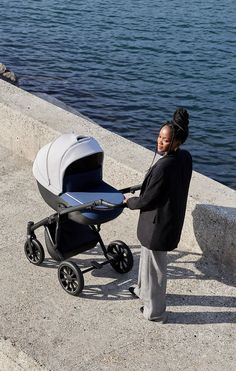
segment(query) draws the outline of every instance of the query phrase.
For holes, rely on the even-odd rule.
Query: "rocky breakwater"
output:
[[[2,63],[0,63],[0,78],[6,81],[15,85],[17,84],[17,78],[14,72],[10,70]]]

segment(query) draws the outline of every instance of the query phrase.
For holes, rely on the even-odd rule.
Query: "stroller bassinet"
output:
[[[45,202],[56,212],[38,223],[28,222],[27,233],[27,240],[25,244],[25,253],[28,260],[35,265],[41,265],[44,259],[44,249],[36,237],[35,230],[43,225],[45,229],[45,241],[48,252],[53,259],[60,262],[58,269],[59,282],[66,291],[73,295],[77,295],[82,291],[84,284],[83,273],[100,268],[109,262],[115,270],[121,273],[127,272],[132,268],[133,262],[132,254],[128,246],[123,241],[112,241],[106,249],[99,233],[101,224],[111,221],[120,215],[123,210],[123,193],[138,189],[134,187],[119,191],[102,180],[104,153],[97,141],[93,137],[78,136],[71,134],[64,134],[42,148],[37,155],[33,167],[33,173],[37,181],[39,190]],[[106,259],[102,264],[92,260],[91,266],[82,272],[75,262],[64,260],[95,247],[99,243]]]

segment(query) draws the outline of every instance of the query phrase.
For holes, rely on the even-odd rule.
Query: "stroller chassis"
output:
[[[104,265],[109,264],[113,267],[113,269],[122,274],[130,271],[133,266],[133,257],[130,248],[123,242],[119,240],[113,241],[106,248],[99,233],[100,231],[100,225],[90,225],[89,228],[91,228],[97,237],[97,242],[100,245],[106,260],[101,263],[95,261],[91,261],[91,266],[85,269],[81,270],[75,262],[68,260],[64,260],[64,256],[57,250],[58,261],[60,261],[58,268],[58,279],[63,289],[68,293],[75,296],[80,294],[84,287],[84,274],[95,269],[101,269]],[[45,227],[45,229],[53,223],[58,223],[61,218],[68,217],[69,214],[77,211],[92,210],[96,209],[102,206],[111,209],[123,207],[125,206],[121,204],[115,205],[103,200],[98,200],[78,206],[68,207],[62,207],[55,213],[47,217],[36,223],[30,221],[27,225],[27,239],[24,246],[24,251],[29,262],[35,265],[40,265],[44,262],[45,255],[43,247],[37,239],[35,232],[39,227]],[[140,185],[119,190],[123,193],[133,193],[140,188]],[[89,250],[85,248],[83,251]]]

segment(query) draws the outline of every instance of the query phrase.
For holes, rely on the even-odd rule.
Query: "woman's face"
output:
[[[168,151],[170,147],[172,135],[172,131],[170,127],[168,126],[164,126],[160,131],[159,135],[157,139],[157,151],[162,154],[166,154]],[[172,150],[173,150],[177,149],[181,142],[174,140],[172,146]]]

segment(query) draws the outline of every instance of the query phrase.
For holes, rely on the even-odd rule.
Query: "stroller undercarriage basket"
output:
[[[98,232],[86,225],[82,225],[77,223],[69,219],[59,222],[55,222],[45,226],[45,241],[47,249],[50,255],[54,260],[59,261],[63,260],[84,252],[96,246],[99,241]],[[70,237],[73,236],[73,239]]]
[[[43,247],[36,237],[35,230],[43,225],[45,229],[45,241],[48,252],[53,259],[60,262],[58,269],[58,279],[63,289],[68,293],[72,295],[79,295],[82,291],[84,287],[84,280],[83,275],[88,272],[94,269],[101,269],[103,265],[110,264],[118,273],[127,273],[132,269],[133,263],[133,256],[129,247],[123,242],[119,240],[113,241],[106,247],[103,242],[99,233],[100,226],[81,225],[66,217],[55,214],[37,223],[29,222],[27,227],[28,231],[24,249],[27,258],[33,265],[41,265],[45,259],[45,255]],[[97,245],[98,243],[101,247],[106,260],[101,263],[95,261],[91,261],[91,266],[82,271],[77,264],[72,261],[64,260],[91,249]]]
[[[47,204],[54,209],[55,213],[36,223],[28,221],[27,230],[27,238],[24,249],[27,258],[33,265],[42,265],[46,254],[42,245],[37,239],[35,232],[39,227],[44,227],[46,249],[54,261],[60,262],[58,268],[58,278],[63,290],[72,295],[79,295],[84,288],[84,274],[94,269],[99,269],[106,264],[110,264],[118,273],[125,273],[131,271],[133,264],[133,257],[130,248],[123,242],[119,240],[111,242],[106,248],[99,233],[102,224],[111,221],[120,215],[124,207],[123,200],[123,194],[137,190],[140,186],[129,187],[119,191],[102,180],[103,151],[95,139],[90,137],[79,137],[72,134],[65,134],[42,148],[35,159],[33,170],[41,195]],[[102,263],[91,261],[91,266],[82,270],[74,261],[66,260],[93,248],[98,245],[102,248],[105,259]]]

